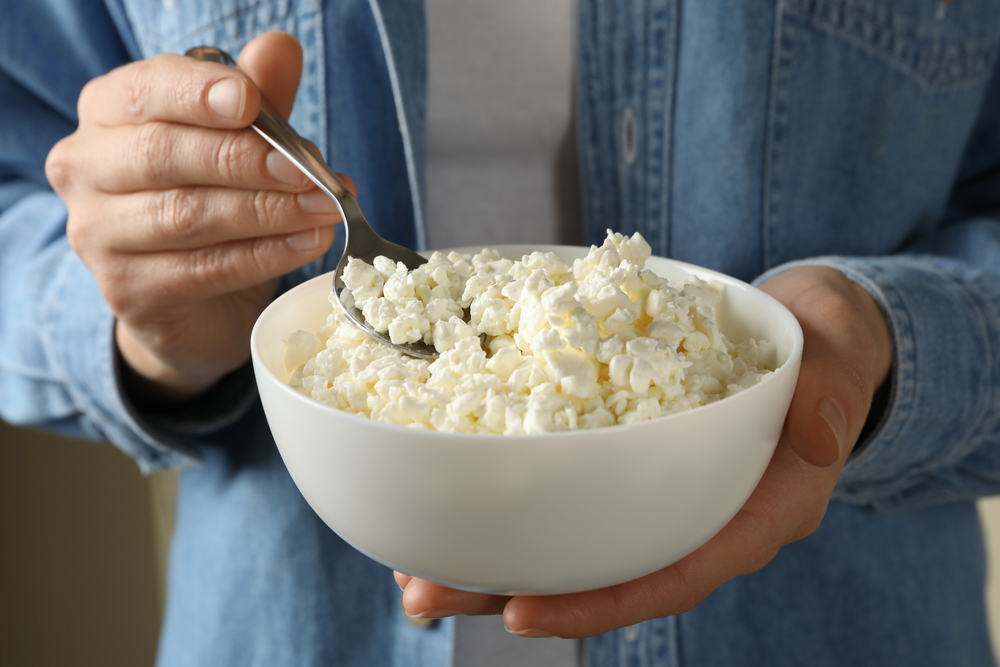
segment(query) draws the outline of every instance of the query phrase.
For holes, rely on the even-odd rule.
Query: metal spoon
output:
[[[347,317],[370,336],[411,356],[427,359],[438,358],[438,353],[434,347],[421,342],[398,345],[391,342],[388,335],[377,331],[367,323],[362,313],[355,306],[347,307],[341,299],[341,292],[345,287],[341,277],[350,256],[371,264],[377,256],[384,256],[394,261],[401,262],[411,270],[425,263],[427,259],[414,251],[381,238],[369,225],[354,196],[312,147],[291,126],[266,98],[261,95],[261,109],[252,126],[265,140],[284,155],[324,192],[335,201],[344,221],[345,243],[344,251],[334,274],[334,293],[337,304]],[[201,46],[187,50],[186,55],[204,61],[210,61],[237,68],[237,64],[229,54],[215,47]]]

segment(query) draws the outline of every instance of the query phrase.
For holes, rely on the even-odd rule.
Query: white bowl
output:
[[[653,256],[646,266],[662,277],[682,279],[694,275],[719,285],[724,293],[717,323],[730,340],[762,339],[776,343],[779,369],[756,386],[713,404],[639,424],[543,435],[501,436],[443,433],[389,425],[322,405],[286,386],[283,340],[298,329],[315,332],[324,325],[331,306],[327,299],[332,283],[331,273],[315,278],[279,297],[261,314],[251,334],[252,358],[262,403],[275,440],[291,476],[309,504],[338,535],[365,554],[391,568],[455,588],[502,594],[554,594],[598,588],[644,576],[682,558],[712,537],[735,515],[757,484],[775,448],[797,380],[803,342],[801,329],[793,315],[772,297],[734,278],[691,265]],[[585,256],[587,248],[500,246],[502,255],[516,259],[533,250],[551,250],[568,260]]]

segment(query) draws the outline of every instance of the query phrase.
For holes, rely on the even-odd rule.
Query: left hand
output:
[[[502,614],[506,630],[522,636],[575,638],[591,636],[654,618],[677,614],[691,609],[732,577],[755,572],[772,560],[780,547],[808,536],[820,525],[840,471],[863,427],[876,389],[885,381],[892,362],[892,345],[888,325],[873,297],[834,268],[807,266],[789,270],[769,281],[761,288],[780,301],[798,318],[804,333],[804,350],[799,379],[777,448],[758,486],[738,514],[714,538],[680,561],[639,579],[598,590],[551,596],[502,596],[463,592],[397,573],[394,578],[403,590],[403,605],[408,614],[431,619],[455,615]]]

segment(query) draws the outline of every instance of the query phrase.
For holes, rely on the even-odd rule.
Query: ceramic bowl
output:
[[[684,263],[653,257],[645,266],[667,279],[697,276],[722,288],[723,298],[716,319],[730,340],[762,339],[776,343],[779,368],[756,386],[712,404],[639,424],[541,435],[501,436],[432,432],[382,423],[322,405],[288,387],[283,340],[297,330],[318,331],[330,312],[331,274],[322,275],[283,294],[262,313],[251,334],[252,358],[264,411],[280,453],[296,485],[312,508],[338,535],[366,555],[391,568],[455,588],[502,594],[553,594],[600,588],[643,576],[686,556],[716,534],[737,512],[755,488],[775,448],[797,379],[804,340],[795,316],[770,296],[731,277]],[[533,250],[551,250],[568,260],[587,255],[587,248],[498,246],[502,255],[516,259]]]

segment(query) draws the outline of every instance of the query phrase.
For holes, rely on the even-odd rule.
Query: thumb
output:
[[[878,305],[868,293],[837,270],[821,266],[807,266],[786,271],[762,287],[787,306],[800,322],[804,336],[804,348],[798,383],[785,422],[783,435],[797,454],[806,462],[818,466],[832,465],[850,453],[865,423],[875,391],[887,377],[892,357],[892,346],[888,326]]]
[[[239,66],[256,84],[263,95],[287,118],[291,113],[301,76],[303,56],[301,45],[293,35],[283,32],[268,32],[252,39],[242,50],[238,59]]]
[[[798,383],[785,421],[783,437],[788,439],[793,451],[808,463],[818,466],[827,466],[837,462],[854,443],[863,425],[870,400],[869,393],[859,384],[860,374],[854,369],[844,367],[828,349],[812,353],[809,359],[803,358]]]

